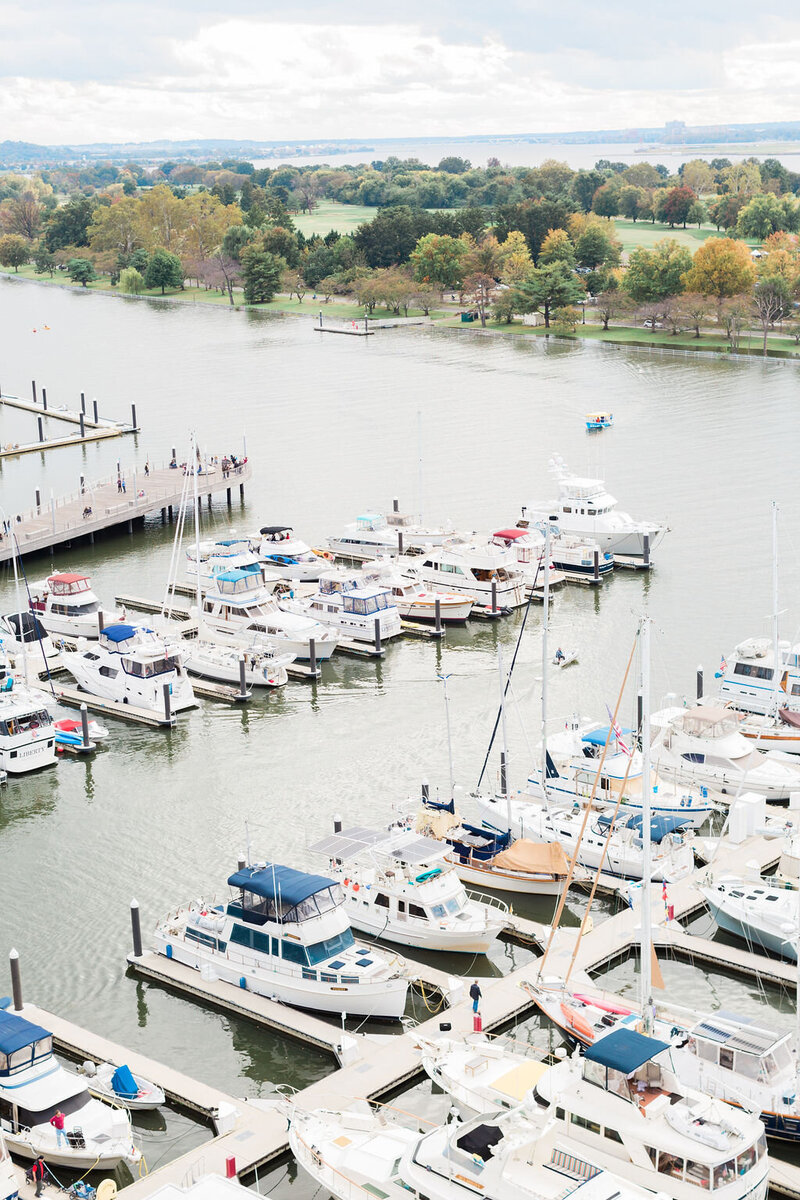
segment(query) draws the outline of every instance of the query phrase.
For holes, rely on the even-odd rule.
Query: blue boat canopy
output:
[[[604,746],[609,738],[610,727],[606,725],[591,732],[583,736],[581,740],[585,743],[597,746]],[[632,729],[626,728],[621,731],[624,737],[629,737],[633,733]]]
[[[228,878],[228,884],[234,887],[243,889],[269,900],[279,900],[283,906],[293,907],[317,893],[336,886],[335,881],[327,877],[299,871],[285,866],[268,864],[255,867],[248,867],[237,871]]]
[[[650,818],[650,831],[651,841],[657,843],[670,834],[684,828],[691,820],[691,815],[687,812],[686,816],[677,816],[655,815]],[[627,827],[632,829],[642,836],[643,832],[643,813],[634,813],[627,816],[618,817],[616,823],[617,827]],[[600,814],[597,819],[599,825],[607,827],[613,823],[614,819],[612,814]]]
[[[104,627],[103,634],[110,642],[119,643],[136,636],[137,630],[133,625],[120,623]]]
[[[0,1015],[0,1054],[8,1055],[24,1047],[51,1036],[50,1031],[32,1023],[12,1012],[2,1011]]]
[[[584,1058],[628,1075],[663,1051],[670,1048],[668,1043],[648,1037],[630,1029],[622,1029],[613,1031],[585,1050]]]
[[[240,582],[243,580],[251,580],[254,574],[259,572],[258,567],[254,564],[253,568],[238,568],[220,573],[215,577],[218,581],[234,583]]]
[[[215,542],[214,545],[228,547],[242,544],[247,540],[244,538],[234,538],[230,539],[220,539]]]

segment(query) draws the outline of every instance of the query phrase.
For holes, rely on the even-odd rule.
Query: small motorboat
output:
[[[587,431],[594,431],[612,427],[614,419],[613,414],[606,410],[602,410],[586,414],[585,419],[586,427]]]
[[[99,1098],[114,1101],[132,1111],[147,1111],[156,1109],[165,1102],[165,1094],[161,1088],[141,1076],[134,1074],[127,1065],[116,1066],[107,1062],[96,1064],[91,1061],[85,1061],[80,1069],[89,1080],[89,1092]]]
[[[54,721],[54,728],[57,732],[57,741],[58,734],[71,735],[75,736],[82,740],[82,724],[80,720],[71,718],[65,718]],[[91,718],[88,723],[88,731],[90,739],[95,742],[105,740],[109,735],[109,729]]]

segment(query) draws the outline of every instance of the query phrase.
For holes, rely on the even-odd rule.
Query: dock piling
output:
[[[98,403],[96,399],[93,402],[93,419],[95,424],[98,424],[99,422]]]
[[[399,497],[394,497],[392,502],[393,506],[393,513],[399,513]]]
[[[85,393],[81,391],[80,395],[81,403],[81,410],[84,415],[86,414],[86,406]]]
[[[423,801],[425,802],[429,800],[430,790],[430,786],[428,780],[423,780],[421,785],[422,797]]]
[[[23,1007],[22,991],[19,956],[18,951],[13,947],[9,954],[10,970],[11,974],[13,1006],[15,1011],[21,1011]]]
[[[135,404],[131,404],[131,424],[134,431],[137,427],[136,412],[136,408]]]
[[[83,412],[79,413],[80,423],[80,436],[82,439],[85,438],[85,417]]]
[[[135,898],[131,900],[130,909],[133,949],[133,955],[138,958],[142,956],[143,951],[141,934],[140,911],[138,902]]]
[[[595,549],[593,553],[593,578],[594,582],[599,582],[600,577],[599,564],[599,549]]]
[[[376,617],[374,621],[375,643],[375,649],[378,654],[381,650],[381,640],[380,617]]]
[[[404,552],[404,548],[403,535],[402,530],[398,530],[398,555],[402,556]]]
[[[435,600],[435,631],[437,634],[442,632],[441,607],[441,602],[439,597],[437,596]]]
[[[99,634],[102,634],[104,627],[104,616],[102,608],[98,609],[98,630]]]
[[[42,399],[43,409],[47,412],[47,397],[46,388],[42,387]]]
[[[339,814],[335,814],[333,820],[333,828],[335,834],[340,834],[342,830],[342,819]]]
[[[696,697],[698,701],[703,698],[704,690],[704,673],[702,665],[698,665],[696,673]]]
[[[164,710],[167,723],[171,723],[171,709],[170,688],[170,684],[166,683],[163,686]]]
[[[38,433],[39,443],[44,442],[43,421],[41,416],[37,417],[38,429]]]
[[[228,507],[231,507],[232,501],[232,494],[231,489],[229,486],[226,490],[226,502]]]
[[[36,380],[31,381],[33,403],[36,404],[37,402],[37,393]]]
[[[309,664],[310,670],[315,676],[317,669],[316,644],[316,639],[312,638],[309,641]]]
[[[82,703],[80,707],[81,724],[82,732],[82,739],[84,748],[88,749],[90,743],[89,734],[88,709],[86,704]]]
[[[239,674],[240,696],[241,699],[247,699],[246,674],[246,666],[244,657],[243,655],[239,657]]]
[[[643,537],[643,564],[646,568],[650,566],[650,535],[646,532]]]
[[[492,614],[496,614],[498,610],[497,607],[497,581],[493,579],[491,589],[491,602]]]
[[[41,510],[41,494],[39,489],[35,489],[35,504],[37,515]]]

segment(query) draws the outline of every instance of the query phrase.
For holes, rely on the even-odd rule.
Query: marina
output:
[[[58,1045],[72,1057],[123,1061],[204,1122],[221,1103],[239,1110],[236,1127],[192,1148],[179,1141],[146,1154],[150,1173],[123,1189],[144,1196],[202,1170],[224,1174],[232,1156],[237,1174],[281,1200],[306,1195],[298,1178],[267,1174],[288,1150],[286,1119],[269,1108],[272,1084],[296,1088],[304,1108],[356,1106],[364,1098],[381,1099],[440,1121],[448,1111],[423,1082],[416,1037],[470,1034],[474,1018],[465,992],[476,974],[481,981],[483,1029],[508,1029],[543,1049],[554,1039],[525,988],[550,937],[553,899],[513,897],[503,930],[483,955],[422,951],[408,963],[413,982],[405,1032],[349,1018],[343,1023],[283,1005],[144,949],[131,960],[125,904],[136,893],[149,927],[175,903],[213,886],[244,844],[244,822],[264,851],[299,869],[326,869],[311,853],[339,811],[349,826],[385,827],[427,777],[432,795],[445,793],[449,768],[442,677],[447,675],[458,808],[472,824],[479,816],[472,797],[496,711],[497,651],[517,660],[507,702],[510,788],[515,794],[536,766],[542,667],[540,603],[491,619],[450,625],[439,639],[425,626],[383,642],[338,646],[308,689],[290,685],[240,702],[207,703],[179,713],[133,712],[55,678],[56,702],[90,710],[112,730],[93,756],[72,756],[51,770],[10,780],[0,796],[0,898],[11,943],[22,951],[30,1018],[52,1026]],[[703,522],[697,520],[698,479],[709,452],[703,405],[711,389],[729,414],[723,445],[744,433],[738,407],[761,364],[655,363],[643,352],[485,343],[498,371],[500,415],[520,423],[520,437],[495,442],[471,350],[428,328],[358,341],[301,338],[299,325],[254,314],[236,349],[252,374],[237,378],[236,356],[222,344],[219,365],[201,354],[223,320],[223,312],[170,312],[169,333],[161,313],[142,303],[125,312],[165,357],[180,349],[187,377],[167,385],[164,405],[144,401],[141,390],[159,391],[158,372],[150,359],[120,402],[138,399],[150,442],[125,440],[140,483],[145,462],[161,461],[183,429],[196,421],[204,443],[225,448],[226,423],[246,427],[255,470],[247,463],[247,503],[228,506],[222,479],[203,508],[203,539],[218,541],[286,519],[315,547],[369,505],[388,512],[393,492],[408,496],[416,524],[440,515],[456,530],[498,531],[529,497],[553,492],[543,445],[557,447],[581,478],[606,480],[621,509],[669,527],[648,569],[606,572],[602,587],[563,588],[551,594],[547,681],[554,733],[577,707],[605,721],[623,674],[622,649],[643,606],[659,624],[653,695],[655,709],[693,700],[695,670],[757,633],[770,606],[769,553],[762,553],[769,497],[781,491],[781,521],[797,523],[797,504],[772,444],[788,410],[778,363],[765,368],[766,425],[751,436],[772,470],[747,506],[734,504],[729,480],[709,499]],[[795,965],[713,936],[700,887],[709,869],[701,866],[666,888],[674,919],[664,923],[661,884],[652,889],[658,959],[680,971],[686,1003],[751,1011],[793,991]],[[25,576],[33,582],[55,571],[87,573],[102,603],[124,605],[128,622],[157,617],[172,551],[168,504],[158,496],[131,538],[123,519],[94,542],[69,538],[34,560],[20,538]],[[605,873],[592,906],[590,929],[577,939],[589,883],[572,886],[543,971],[595,991],[622,962],[632,975],[640,907],[622,879]],[[431,360],[455,388],[424,409],[420,489],[418,430],[394,429],[383,406],[399,399],[390,368],[401,361],[410,386],[422,389]],[[660,396],[665,372],[681,396],[694,439],[664,432],[658,472],[643,452],[652,431],[644,400]],[[79,477],[107,479],[116,500],[113,443],[83,447],[92,457],[78,466],[73,447],[49,458],[55,494],[69,495]],[[737,843],[725,836],[710,869],[714,874],[769,871],[780,857],[780,839],[754,836]],[[581,453],[587,392],[601,366],[614,390],[614,427]],[[301,471],[311,428],[326,434],[346,428],[345,471],[319,465],[315,477]],[[23,463],[6,460],[2,478],[14,503],[43,487]],[[787,1197],[800,1195],[797,1167],[771,1154],[771,1187]],[[191,639],[194,587],[183,583],[168,615]],[[360,428],[348,415],[352,388],[373,387],[377,405]],[[565,398],[554,412],[528,385],[545,371]],[[753,546],[746,591],[732,585],[737,544]],[[259,390],[265,345],[276,351],[268,406]],[[113,355],[101,357],[98,394],[111,394]],[[788,552],[783,585],[787,602],[797,584],[797,566]],[[3,574],[4,612],[14,613],[11,563]],[[635,729],[635,680],[619,724]],[[567,671],[551,662],[558,645],[578,658]],[[97,314],[116,350],[113,306]],[[221,398],[235,392],[242,411],[232,423]],[[332,381],[331,409],[317,393],[323,374]],[[496,746],[481,791],[495,788]],[[174,518],[184,481],[172,472]],[[281,355],[302,343],[290,375]],[[301,679],[313,671],[308,660],[290,665]],[[794,614],[788,612],[782,636],[792,639]],[[32,373],[20,354],[17,380]],[[307,421],[298,423],[298,388]],[[65,312],[75,297],[56,295]],[[735,505],[737,529],[724,523]]]

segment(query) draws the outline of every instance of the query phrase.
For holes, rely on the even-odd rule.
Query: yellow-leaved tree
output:
[[[691,267],[683,277],[684,290],[706,296],[712,296],[719,302],[726,298],[739,295],[750,291],[755,281],[755,271],[748,247],[742,242],[728,238],[709,238],[696,252]]]

